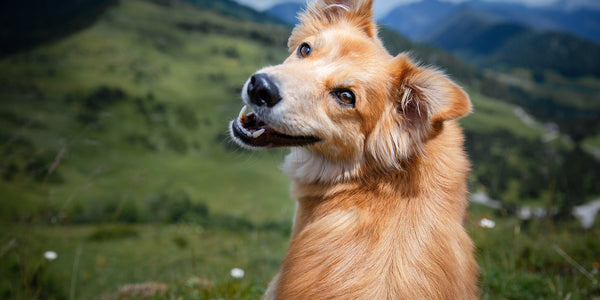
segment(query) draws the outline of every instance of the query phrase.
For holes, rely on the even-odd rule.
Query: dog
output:
[[[249,78],[242,88],[242,100],[246,105],[229,126],[231,136],[236,143],[250,149],[290,147],[291,151],[284,160],[283,169],[292,182],[291,193],[297,203],[289,246],[279,271],[268,286],[263,299],[478,299],[478,266],[474,256],[474,246],[463,225],[467,203],[467,176],[471,167],[463,148],[464,137],[456,120],[471,112],[471,103],[468,96],[460,87],[439,71],[416,64],[404,52],[394,57],[388,53],[377,35],[377,27],[373,20],[372,0],[314,0],[299,16],[300,24],[294,28],[288,42],[290,55],[282,64],[263,68]],[[246,113],[246,106],[253,111]]]

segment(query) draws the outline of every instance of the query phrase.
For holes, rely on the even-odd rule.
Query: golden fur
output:
[[[283,99],[271,109],[256,108],[257,115],[277,131],[292,135],[310,135],[320,138],[319,142],[301,147],[293,147],[284,164],[284,171],[292,180],[291,194],[298,202],[290,243],[280,270],[271,283],[265,295],[265,299],[476,299],[478,295],[477,281],[478,266],[474,258],[474,247],[462,224],[466,209],[468,161],[463,150],[463,136],[456,120],[470,112],[471,105],[467,95],[455,84],[441,73],[414,64],[404,53],[394,57],[387,53],[378,37],[372,18],[372,1],[316,0],[300,17],[301,24],[294,29],[289,41],[290,56],[283,64],[264,68],[260,72],[275,78]],[[330,90],[340,87],[350,88],[356,95],[355,107],[342,106],[332,98]],[[309,57],[299,57],[296,48],[307,42],[312,48]]]

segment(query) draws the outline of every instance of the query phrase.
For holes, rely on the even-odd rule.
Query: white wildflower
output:
[[[244,270],[239,268],[233,268],[230,273],[231,276],[235,278],[243,278],[245,274]]]
[[[47,251],[45,252],[44,253],[44,258],[45,258],[50,261],[52,261],[58,257],[57,253],[53,251]]]
[[[482,218],[479,223],[479,226],[483,228],[494,228],[496,224],[493,220],[485,218]]]

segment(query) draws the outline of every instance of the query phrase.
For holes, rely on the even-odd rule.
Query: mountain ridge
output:
[[[405,4],[401,4],[380,19],[382,23],[418,40],[422,40],[421,36],[415,35],[410,32],[425,32],[432,29],[443,19],[458,10],[469,9],[476,11],[479,15],[498,21],[511,22],[525,25],[537,30],[565,31],[600,44],[600,10],[589,9],[569,10],[550,7],[531,7],[516,3],[505,3],[478,1],[469,1],[458,3],[444,2],[437,0],[423,0],[423,1]],[[412,21],[418,16],[432,16],[417,22]]]
[[[600,56],[600,45],[565,32],[539,31],[511,21],[503,20],[492,20],[483,16],[476,10],[468,8],[456,11],[438,24],[434,31],[429,32],[425,40],[434,45],[457,55],[469,62],[485,68],[492,68],[496,66],[502,66],[512,68],[530,68],[539,73],[549,69],[554,70],[564,75],[572,77],[591,76],[600,76],[600,61],[596,58]]]

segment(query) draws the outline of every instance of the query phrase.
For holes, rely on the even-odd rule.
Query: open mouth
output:
[[[246,114],[247,107],[245,105],[241,110],[239,116],[230,123],[231,131],[236,141],[243,145],[256,148],[271,148],[276,147],[303,146],[317,142],[320,139],[310,136],[291,136],[277,131],[260,119],[257,115],[252,112]]]

